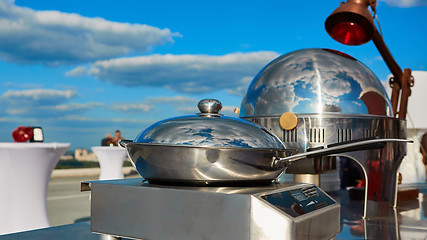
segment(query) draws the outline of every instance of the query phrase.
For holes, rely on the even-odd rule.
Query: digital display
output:
[[[280,192],[272,194],[262,196],[266,201],[293,217],[297,217],[309,212],[311,212],[322,208],[335,203],[333,199],[329,197],[321,191],[315,186],[311,186],[309,187],[303,188]]]

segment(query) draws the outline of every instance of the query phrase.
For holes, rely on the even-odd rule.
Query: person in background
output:
[[[109,133],[108,132],[103,140],[102,138],[101,145],[102,146],[109,146],[113,145],[113,139],[111,134]]]
[[[118,146],[118,143],[119,141],[125,139],[121,137],[121,133],[120,130],[116,130],[115,133],[115,137],[113,139],[113,144],[116,146]]]

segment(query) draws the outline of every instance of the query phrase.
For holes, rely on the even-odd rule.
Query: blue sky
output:
[[[124,137],[131,139],[154,122],[167,118],[197,112],[196,103],[203,98],[216,98],[223,102],[225,115],[236,116],[232,111],[235,107],[239,107],[244,93],[251,80],[262,67],[278,56],[296,50],[306,48],[331,48],[350,54],[368,66],[381,80],[385,80],[390,73],[372,42],[359,46],[347,46],[337,43],[329,37],[324,29],[324,20],[339,5],[340,1],[160,1],[97,1],[60,1],[0,0],[0,142],[12,141],[11,133],[18,126],[43,126],[46,142],[71,142],[73,148],[97,146],[106,133],[120,129]],[[427,13],[427,0],[387,1],[378,1],[377,12],[385,41],[400,67],[426,71]]]

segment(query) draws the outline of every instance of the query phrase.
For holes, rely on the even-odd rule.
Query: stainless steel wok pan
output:
[[[126,148],[129,156],[138,172],[148,181],[152,183],[186,185],[210,185],[215,186],[238,185],[261,185],[270,183],[279,176],[292,162],[313,157],[318,157],[346,152],[378,148],[384,147],[387,142],[408,142],[408,140],[402,139],[368,139],[347,143],[343,143],[325,148],[299,154],[292,155],[293,150],[279,149],[230,148],[210,147],[203,147],[137,143],[127,140],[121,141],[120,145]]]
[[[218,100],[206,99],[199,102],[199,108],[202,112],[196,116],[186,116],[163,120],[149,127],[133,140],[125,140],[120,142],[121,146],[126,148],[129,157],[140,175],[152,183],[204,185],[253,185],[268,184],[282,173],[288,165],[297,160],[372,148],[380,148],[385,146],[386,142],[407,141],[403,139],[373,139],[349,142],[326,146],[324,148],[296,155],[294,149],[285,149],[280,139],[268,130],[241,119],[226,117],[220,115],[221,104]]]

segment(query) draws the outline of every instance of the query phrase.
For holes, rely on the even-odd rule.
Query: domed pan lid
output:
[[[268,130],[260,127],[245,120],[224,116],[218,112],[222,109],[222,105],[218,100],[212,99],[204,99],[199,102],[198,107],[201,112],[196,115],[184,116],[167,119],[153,124],[135,138],[134,143],[145,143],[178,146],[209,147],[234,148],[249,148],[272,149],[285,149],[280,140],[272,133]]]
[[[325,49],[303,49],[280,56],[264,67],[252,81],[242,102],[240,110],[240,117],[271,116],[279,116],[287,111],[298,114],[314,114],[325,113],[369,115],[393,116],[391,105],[384,87],[371,70],[360,62],[347,54],[333,50]]]

